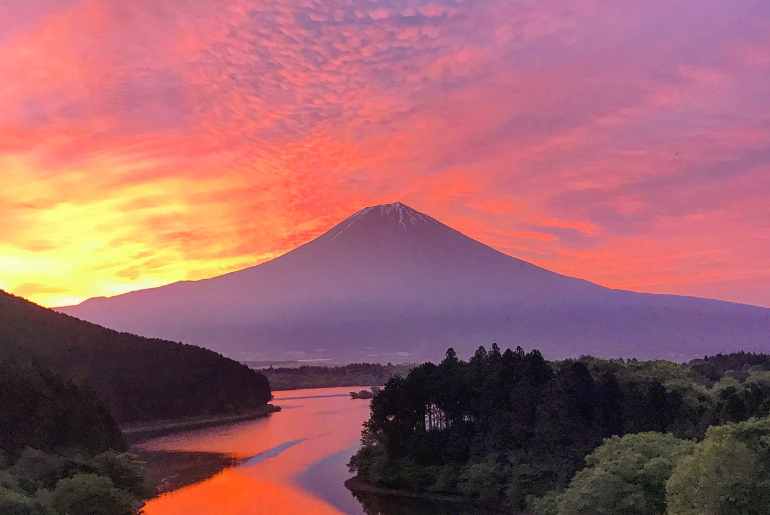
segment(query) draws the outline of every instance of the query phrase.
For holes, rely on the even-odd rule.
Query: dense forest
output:
[[[450,348],[441,364],[424,363],[405,376],[392,378],[372,402],[371,415],[362,434],[362,447],[349,464],[359,479],[379,486],[435,494],[458,494],[482,503],[546,515],[606,514],[689,515],[708,513],[753,515],[768,514],[770,481],[770,414],[770,356],[744,353],[717,356],[683,364],[660,361],[582,359],[548,363],[538,351],[508,350],[502,353],[496,345],[489,351],[480,347],[469,361],[461,361]]]
[[[271,367],[260,370],[268,379],[273,390],[283,390],[305,388],[335,387],[352,386],[378,386],[383,385],[392,377],[396,375],[406,375],[413,366],[409,365],[358,363],[341,366],[325,366]]]
[[[78,385],[89,384],[119,423],[240,412],[262,407],[271,397],[269,383],[262,374],[214,352],[198,347],[120,333],[43,308],[19,298],[0,291],[0,359],[17,356],[32,358]]]
[[[0,406],[2,410],[2,423],[0,427],[0,512],[4,515],[133,515],[138,513],[142,500],[152,492],[144,480],[141,465],[131,456],[124,453],[126,445],[119,428],[107,409],[93,392],[79,386],[32,362],[14,359],[0,363]]]

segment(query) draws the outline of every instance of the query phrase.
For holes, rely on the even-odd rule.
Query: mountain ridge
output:
[[[213,278],[181,282],[104,299],[92,299],[60,311],[122,329],[197,343],[240,359],[329,357],[355,359],[435,358],[438,351],[452,344],[465,352],[492,341],[540,347],[554,358],[589,352],[610,357],[622,356],[688,358],[711,352],[731,349],[760,350],[770,348],[770,309],[695,297],[641,293],[611,289],[585,280],[562,275],[498,251],[400,202],[365,207],[310,241],[270,261]]]
[[[243,365],[204,348],[116,331],[51,310],[0,290],[0,362],[8,359],[23,363],[27,362],[38,363],[71,381],[87,384],[109,408],[115,418],[122,423],[238,412],[263,407],[271,397],[269,385],[265,377]]]

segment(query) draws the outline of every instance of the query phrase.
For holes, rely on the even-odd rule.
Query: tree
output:
[[[456,351],[450,347],[446,352],[445,357],[441,364],[442,368],[448,369],[450,370],[456,368],[459,364],[459,360]]]
[[[647,429],[662,432],[666,431],[670,421],[670,417],[668,401],[668,396],[666,388],[659,381],[654,381],[648,386],[647,399],[648,412],[650,416],[650,427]]]
[[[65,515],[73,514],[82,515],[135,515],[137,507],[135,501],[127,492],[117,489],[109,478],[92,474],[78,474],[72,477],[60,480],[52,494],[52,507],[59,513]]]
[[[2,409],[2,429],[0,433],[0,447],[13,455],[28,446],[47,451],[70,448],[79,448],[93,452],[100,452],[110,448],[125,448],[125,442],[117,424],[105,407],[87,387],[80,387],[33,362],[13,360],[0,361],[0,405]]]
[[[684,439],[702,439],[708,427],[726,418],[754,416],[770,411],[770,374],[755,363],[730,376],[716,374],[718,386],[706,387],[712,381],[685,365],[661,361],[582,359],[548,363],[537,350],[526,353],[520,348],[503,352],[494,346],[489,352],[481,346],[469,361],[460,360],[451,348],[439,366],[428,363],[414,367],[406,377],[391,380],[374,400],[360,450],[349,464],[362,480],[415,492],[434,491],[464,494],[469,497],[492,499],[519,511],[539,497],[536,513],[552,515],[619,513],[635,515],[660,515],[666,510],[666,483],[685,451],[695,445]],[[766,435],[764,425],[756,423],[731,426],[736,441],[728,447],[739,456],[747,456],[746,447],[754,457],[726,462],[741,479],[740,484],[722,480],[720,488],[728,499],[752,498],[762,509],[755,513],[770,513],[761,491],[770,491],[761,478],[770,478],[770,458],[757,434]],[[672,479],[671,494],[686,500],[699,497],[683,472],[679,485]],[[718,480],[718,467],[707,474],[701,489]],[[727,512],[702,510],[701,515],[755,512]],[[663,430],[672,434],[637,434]],[[737,487],[750,484],[749,494]],[[754,471],[750,481],[744,467]],[[609,436],[634,435],[604,440]],[[734,359],[725,355],[725,364]]]
[[[704,440],[696,446],[691,456],[684,459],[675,467],[666,487],[667,493],[668,515],[701,515],[708,514],[731,515],[764,515],[770,511],[770,449],[768,445],[770,438],[770,418],[709,428]]]
[[[4,515],[45,515],[44,509],[34,500],[20,493],[0,486],[0,512]]]
[[[20,483],[26,490],[33,491],[39,488],[50,488],[54,486],[59,479],[66,476],[72,470],[72,464],[67,460],[61,456],[46,453],[37,449],[29,448],[25,448],[20,454],[19,458],[10,470]]]
[[[489,456],[484,461],[470,465],[465,470],[460,477],[458,488],[461,493],[466,496],[476,498],[484,502],[494,501],[500,498],[502,489],[501,480],[505,477],[505,472],[495,458],[495,456]]]
[[[558,499],[558,515],[661,515],[665,513],[666,483],[675,464],[691,450],[692,444],[668,434],[652,433],[641,433],[609,438],[586,458],[587,467],[577,473],[566,490]]]
[[[96,470],[99,474],[110,478],[115,486],[119,488],[127,491],[139,498],[148,497],[152,494],[152,490],[146,483],[144,475],[144,469],[141,462],[133,455],[125,453],[118,453],[114,451],[107,451],[94,457],[92,463]]]
[[[612,436],[617,436],[623,434],[623,394],[616,377],[613,373],[607,372],[603,376],[597,386],[599,401],[600,423],[603,436],[607,437]]]

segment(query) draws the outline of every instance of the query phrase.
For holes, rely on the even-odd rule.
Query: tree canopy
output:
[[[710,428],[702,442],[697,445],[692,453],[680,461],[674,469],[666,487],[669,515],[700,515],[713,513],[723,515],[763,515],[770,512],[770,419],[766,418]]]
[[[141,504],[140,500],[150,495],[150,488],[145,482],[141,464],[132,456],[124,453],[126,445],[120,430],[104,405],[91,390],[79,386],[36,364],[14,360],[0,363],[0,512],[4,515],[59,515],[84,514],[135,515]]]
[[[692,442],[676,438],[670,434],[649,432],[609,438],[599,447],[586,457],[586,466],[576,474],[565,491],[557,497],[553,515],[663,515],[666,511],[666,484],[675,465],[692,450]]]
[[[480,347],[468,361],[461,360],[451,348],[440,364],[425,363],[416,367],[405,377],[393,377],[372,401],[370,417],[362,434],[362,447],[349,464],[361,479],[386,487],[422,492],[459,493],[481,502],[502,503],[520,511],[540,497],[539,512],[563,515],[598,513],[661,514],[667,497],[666,484],[670,475],[691,460],[679,460],[692,446],[687,440],[702,440],[709,427],[767,416],[770,410],[770,374],[764,370],[770,359],[759,355],[719,356],[705,369],[701,360],[693,364],[678,364],[664,361],[604,360],[589,357],[548,363],[538,351],[501,350],[494,344],[490,350]],[[741,367],[740,375],[729,364]]]

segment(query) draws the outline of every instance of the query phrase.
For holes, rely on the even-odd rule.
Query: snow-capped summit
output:
[[[411,226],[427,223],[430,224],[439,224],[436,220],[400,202],[377,205],[364,208],[354,214],[330,230],[329,234],[333,239],[343,233],[351,227],[356,225],[381,224],[385,224],[389,222],[404,230]]]
[[[438,223],[436,220],[400,202],[377,205],[365,208],[360,211],[351,218],[363,218],[369,216],[377,216],[391,219],[399,223],[403,227],[420,223]]]

